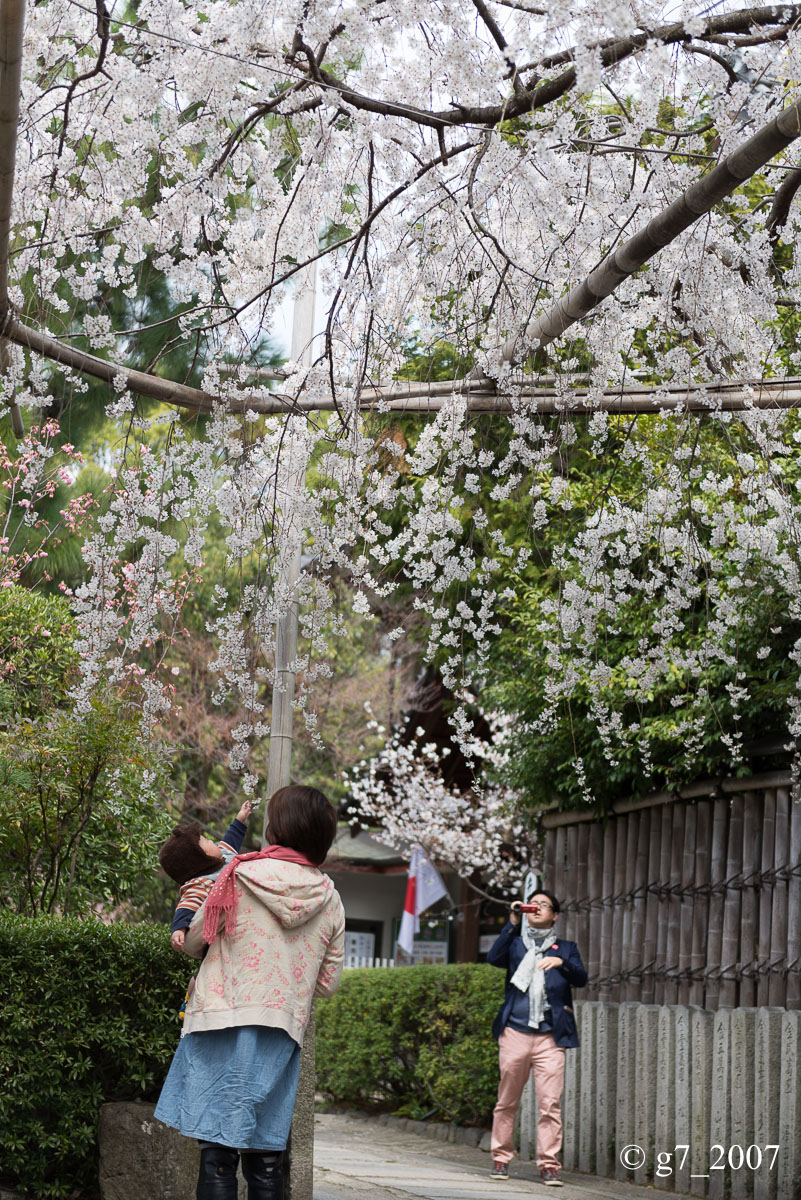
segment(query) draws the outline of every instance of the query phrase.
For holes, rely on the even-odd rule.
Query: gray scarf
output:
[[[524,915],[521,934],[527,951],[510,982],[522,992],[529,992],[529,1026],[535,1028],[543,1021],[546,1004],[545,971],[540,969],[538,965],[545,953],[556,941],[556,935],[553,928],[545,932],[541,938],[537,937],[535,931],[530,928]]]

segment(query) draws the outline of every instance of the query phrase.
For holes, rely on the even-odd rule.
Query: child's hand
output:
[[[248,799],[244,801],[240,809],[237,814],[237,818],[241,823],[246,823],[250,816],[254,807],[253,802]]]
[[[186,934],[185,929],[180,929],[173,932],[171,936],[170,943],[172,949],[177,952],[183,952]]]

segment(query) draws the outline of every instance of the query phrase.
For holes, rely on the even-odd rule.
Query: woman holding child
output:
[[[203,959],[187,1009],[182,1036],[154,1115],[201,1143],[201,1163],[196,1200],[236,1200],[238,1159],[249,1188],[249,1200],[283,1200],[282,1154],[288,1138],[297,1087],[301,1047],[313,997],[332,995],[338,985],[343,962],[344,912],[331,880],[319,870],[336,832],[336,811],[321,791],[293,785],[277,791],[269,801],[267,815],[270,844],[259,852],[235,856],[221,871],[209,895],[189,926],[183,948],[189,955]]]

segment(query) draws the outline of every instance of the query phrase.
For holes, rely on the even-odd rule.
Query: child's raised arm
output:
[[[236,819],[245,824],[246,824],[253,810],[253,802],[246,798],[236,815]]]

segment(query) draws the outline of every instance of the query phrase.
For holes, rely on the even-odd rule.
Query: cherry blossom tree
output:
[[[191,572],[202,571],[209,514],[224,527],[231,567],[248,562],[247,584],[219,583],[215,619],[217,695],[235,694],[247,711],[231,760],[253,790],[248,748],[269,730],[263,685],[272,668],[275,622],[293,601],[300,603],[304,689],[296,701],[314,727],[313,688],[344,619],[333,610],[332,578],[348,578],[357,613],[370,614],[402,580],[413,592],[449,687],[480,680],[505,601],[533,546],[510,543],[498,514],[509,500],[527,513],[531,537],[569,502],[560,465],[585,428],[603,455],[610,412],[669,413],[677,451],[667,471],[657,462],[623,504],[602,490],[586,523],[553,555],[557,577],[548,654],[555,696],[568,696],[575,681],[576,629],[581,626],[582,686],[596,690],[600,729],[613,754],[616,715],[605,702],[604,649],[596,615],[625,610],[616,544],[636,578],[648,578],[660,614],[634,658],[632,679],[699,665],[682,657],[681,607],[703,579],[710,619],[704,659],[726,656],[748,584],[781,589],[796,621],[799,508],[794,473],[801,276],[794,249],[799,223],[794,143],[801,132],[796,81],[801,77],[801,7],[640,3],[376,0],[185,0],[127,5],[50,0],[28,6],[23,41],[13,44],[20,0],[2,0],[6,42],[0,92],[0,305],[5,397],[18,423],[40,405],[55,363],[77,391],[89,376],[108,382],[107,415],[121,430],[109,500],[83,547],[88,579],[75,596],[84,668],[79,710],[101,678],[119,679],[176,621]],[[138,267],[147,259],[166,279],[203,386],[125,366],[143,326],[117,327],[107,295],[136,296]],[[328,311],[312,366],[264,371],[264,351],[286,292],[316,262]],[[290,596],[275,586],[280,524],[290,510],[304,529],[305,566]],[[401,382],[411,343],[432,355],[446,341],[464,366],[459,380]],[[738,450],[725,473],[684,453],[695,413]],[[717,587],[715,558],[696,548],[709,535],[736,550],[743,587]],[[154,720],[170,706],[170,689],[149,672],[141,678],[144,717]],[[407,450],[386,433],[397,411],[421,413],[419,435]],[[290,485],[290,447],[309,463],[303,488]],[[487,441],[485,412],[504,422],[508,436]],[[695,500],[698,489],[721,497],[713,518]],[[791,732],[801,732],[801,698],[788,704]],[[468,718],[457,710],[454,725],[467,738]],[[199,416],[190,428],[178,410]]]

